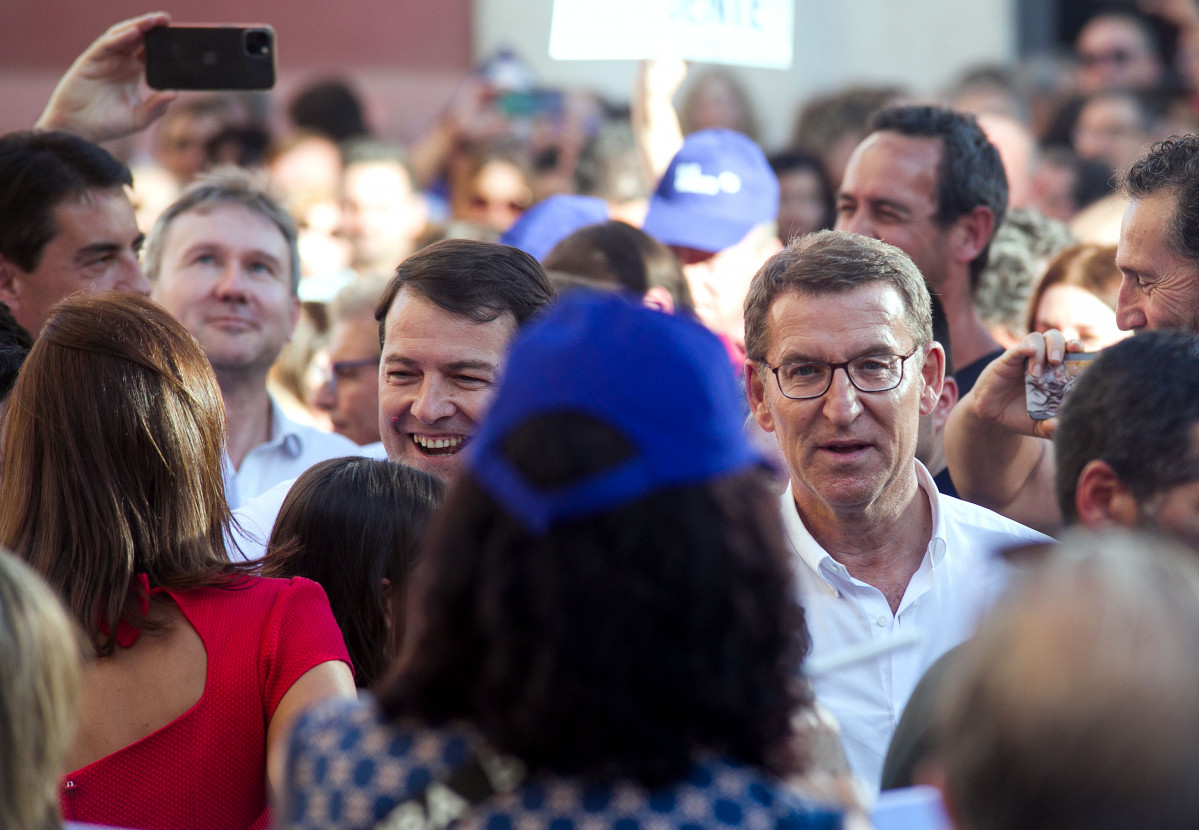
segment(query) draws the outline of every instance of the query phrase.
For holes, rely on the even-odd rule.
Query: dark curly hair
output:
[[[532,767],[581,776],[632,778],[653,787],[681,779],[697,750],[709,749],[785,776],[802,766],[792,744],[792,716],[812,699],[799,670],[809,644],[777,510],[759,469],[703,483],[661,491],[595,516],[555,524],[544,537],[527,534],[468,474],[452,491],[418,571],[418,626],[395,673],[380,689],[379,702],[387,717],[413,716],[435,726],[459,717],[473,723],[496,748],[520,757]],[[510,434],[504,452],[529,480],[544,488],[596,474],[632,452],[626,439],[603,423],[576,413],[533,417]]]
[[[1120,186],[1128,197],[1135,200],[1161,193],[1169,193],[1175,197],[1176,203],[1166,234],[1167,243],[1176,255],[1193,262],[1199,262],[1199,135],[1173,136],[1153,145],[1148,152],[1136,160],[1119,178]]]
[[[1009,191],[1007,179],[998,151],[978,125],[974,116],[942,107],[914,105],[887,107],[875,113],[869,124],[869,133],[888,131],[911,137],[937,138],[941,140],[942,150],[936,176],[937,222],[943,228],[981,205],[988,208],[994,216],[994,228],[1000,227],[1006,213]],[[988,239],[988,244],[970,264],[971,288],[976,287],[980,274],[986,266],[990,243]]]

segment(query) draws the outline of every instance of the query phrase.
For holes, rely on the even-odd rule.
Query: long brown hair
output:
[[[102,631],[114,631],[121,618],[140,630],[146,623],[137,609],[139,592],[129,589],[135,574],[146,573],[150,585],[186,589],[221,582],[238,568],[229,562],[225,541],[231,517],[225,499],[221,460],[226,426],[219,387],[198,342],[154,301],[133,295],[111,294],[101,297],[74,297],[59,303],[27,359],[10,399],[4,442],[3,476],[0,480],[0,541],[29,563],[60,593],[100,655],[112,653],[112,641]]]

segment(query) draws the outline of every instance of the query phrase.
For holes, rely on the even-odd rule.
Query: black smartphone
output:
[[[151,88],[166,90],[260,90],[272,88],[275,82],[275,36],[271,26],[163,26],[150,30],[145,36],[146,81]]]

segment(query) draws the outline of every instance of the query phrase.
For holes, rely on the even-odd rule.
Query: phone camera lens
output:
[[[250,30],[245,33],[245,50],[248,55],[254,57],[264,57],[270,55],[270,37],[268,32],[263,30]]]

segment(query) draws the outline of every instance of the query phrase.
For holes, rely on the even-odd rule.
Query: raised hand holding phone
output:
[[[174,93],[150,91],[143,84],[144,62],[144,37],[148,31],[169,24],[171,18],[166,13],[156,12],[123,21],[112,26],[82,53],[59,81],[45,109],[35,125],[35,129],[66,131],[95,142],[109,141],[142,130],[163,114],[168,104],[176,97]]]
[[[275,80],[275,38],[273,28],[264,25],[244,26],[223,25],[219,26],[184,25],[156,27],[145,34],[146,81],[151,88],[177,90],[264,90],[273,87]]]

